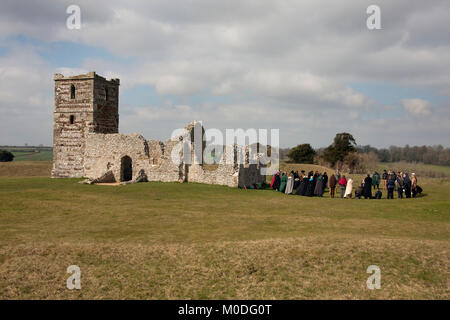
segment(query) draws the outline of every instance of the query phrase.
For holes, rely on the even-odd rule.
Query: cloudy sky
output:
[[[344,131],[352,133],[359,144],[370,144],[374,146],[438,144],[449,146],[450,126],[450,0],[345,0],[340,1],[292,0],[179,0],[129,1],[107,0],[50,1],[0,0],[0,145],[52,144],[53,73],[69,75],[94,71],[106,77],[120,78],[120,132],[125,133],[141,133],[147,138],[166,140],[174,129],[182,127],[192,120],[202,120],[206,128],[280,128],[280,146],[289,146],[309,142],[315,147],[328,146],[336,133]],[[81,9],[81,30],[70,30],[66,27],[67,7],[76,3]],[[367,7],[376,3],[381,9],[381,30],[370,30],[366,27]]]

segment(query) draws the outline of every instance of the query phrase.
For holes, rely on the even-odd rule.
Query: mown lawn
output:
[[[0,177],[0,298],[63,299],[131,299],[194,299],[275,299],[367,299],[398,298],[449,299],[450,180],[441,179],[421,179],[424,197],[405,200],[348,200],[324,198],[320,199],[285,195],[269,190],[242,190],[219,186],[154,182],[123,186],[78,185],[78,179],[53,180],[45,177],[15,177]],[[77,292],[66,289],[67,267],[74,264],[80,266],[82,274],[82,289]],[[382,273],[382,288],[372,291],[366,288],[368,265],[379,265]]]

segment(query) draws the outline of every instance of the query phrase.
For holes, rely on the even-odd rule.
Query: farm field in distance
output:
[[[309,198],[283,194],[270,190],[243,190],[211,185],[150,182],[121,186],[81,185],[79,179],[49,179],[51,163],[47,161],[17,161],[0,164],[0,299],[449,299],[450,199],[450,180],[447,175],[439,178],[417,178],[425,193],[417,199],[391,200],[373,200],[331,199],[326,192],[322,198]],[[71,264],[81,267],[81,290],[66,289],[67,269]],[[381,290],[367,290],[367,268],[372,264],[381,268]],[[317,166],[282,164],[282,170],[312,170]],[[448,167],[426,168],[448,174]]]
[[[11,147],[5,146],[7,147],[0,147],[0,150],[6,150],[11,152],[14,156],[14,161],[51,161],[53,156],[52,147],[30,147],[26,146],[20,147]]]

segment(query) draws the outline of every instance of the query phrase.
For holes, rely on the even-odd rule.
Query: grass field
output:
[[[428,164],[418,163],[395,162],[393,163],[380,163],[377,168],[378,172],[381,174],[384,169],[389,170],[393,170],[397,172],[400,171],[405,171],[411,173],[413,172],[420,176],[432,177],[441,178],[450,178],[450,166],[441,166]]]
[[[52,161],[53,153],[51,149],[47,147],[39,148],[41,147],[0,147],[2,149],[10,151],[14,156],[14,161]]]
[[[449,299],[450,179],[420,179],[425,194],[421,198],[403,200],[360,200],[330,199],[326,193],[324,199],[289,196],[269,190],[242,190],[219,186],[154,182],[114,187],[78,184],[78,179],[49,179],[50,162],[0,163],[0,298],[5,299],[176,299],[325,299]],[[70,291],[66,287],[67,267],[75,264],[81,268],[81,290]],[[366,289],[367,269],[371,264],[381,267],[381,290]]]

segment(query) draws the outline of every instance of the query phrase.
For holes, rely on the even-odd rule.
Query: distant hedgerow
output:
[[[0,150],[0,162],[9,162],[13,161],[14,157],[14,155],[10,152],[6,150]]]

